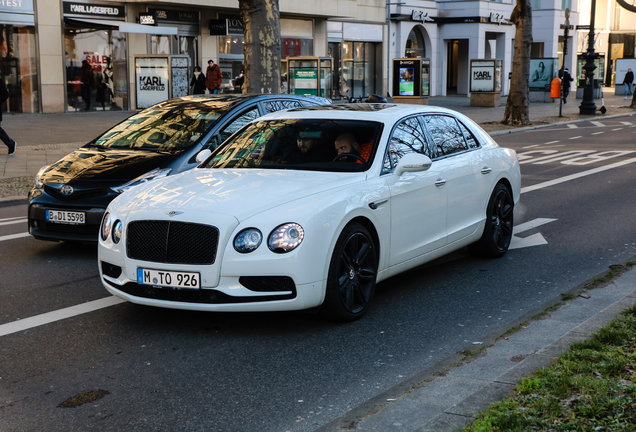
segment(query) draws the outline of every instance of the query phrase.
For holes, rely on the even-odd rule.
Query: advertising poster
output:
[[[414,68],[399,68],[399,96],[414,96]]]
[[[495,87],[494,85],[495,73],[495,62],[492,60],[485,60],[481,61],[471,61],[471,71],[470,92],[493,92]]]
[[[617,59],[616,63],[615,76],[615,85],[619,85],[623,84],[625,75],[627,73],[628,69],[632,69],[632,72],[636,71],[636,59]]]
[[[430,61],[428,60],[423,60],[422,67],[422,91],[421,95],[424,96],[428,96],[430,95],[429,90],[430,92]]]
[[[170,99],[169,87],[170,83],[169,72],[169,56],[164,57],[135,57],[135,72],[136,106],[137,109],[143,109],[158,103]]]
[[[605,74],[605,55],[600,53],[600,57],[594,60],[594,64],[596,65],[596,69],[594,71],[594,86],[598,87],[599,80],[602,81]],[[577,74],[579,81],[578,87],[585,87],[585,70],[583,67],[587,61],[583,56],[584,55],[579,54],[577,58]]]
[[[300,95],[312,95],[317,96],[318,74],[317,69],[294,69],[294,82],[295,94]]]
[[[545,58],[540,59],[530,59],[530,79],[529,86],[531,90],[541,90],[548,91],[550,90],[551,82],[556,76],[557,59]]]

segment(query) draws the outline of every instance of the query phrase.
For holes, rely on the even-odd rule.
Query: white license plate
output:
[[[137,281],[139,284],[163,287],[185,289],[200,289],[200,273],[194,272],[184,272],[157,270],[152,269],[138,268],[137,273]]]
[[[78,225],[85,224],[85,213],[83,212],[64,211],[56,210],[46,210],[46,220],[50,222],[68,224],[73,224]]]

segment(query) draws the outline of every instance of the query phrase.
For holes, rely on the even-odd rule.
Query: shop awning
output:
[[[177,27],[154,26],[144,25],[122,21],[85,19],[71,18],[65,17],[64,22],[68,25],[80,27],[98,28],[99,29],[104,28],[115,29],[125,33],[153,34],[154,35],[175,35],[179,32]]]

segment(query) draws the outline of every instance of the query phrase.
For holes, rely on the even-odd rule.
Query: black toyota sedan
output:
[[[265,95],[221,94],[188,96],[165,101],[133,115],[90,142],[51,165],[43,167],[36,176],[35,186],[29,194],[28,223],[30,234],[40,240],[96,242],[99,228],[106,207],[119,194],[139,184],[194,168],[198,165],[196,154],[205,149],[214,149],[245,124],[265,114],[289,108],[331,103],[325,98],[288,95]]]

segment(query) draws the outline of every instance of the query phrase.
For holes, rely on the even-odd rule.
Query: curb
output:
[[[587,122],[597,118],[590,115],[590,119],[580,119],[562,122],[557,122],[548,124],[544,124],[535,126],[531,126],[513,129],[500,131],[486,132],[491,136],[497,136],[520,132],[545,128],[550,127],[557,125],[561,125],[578,123]],[[609,119],[623,117],[631,117],[636,115],[636,113],[629,114],[620,114],[609,116],[600,117],[603,119]]]

